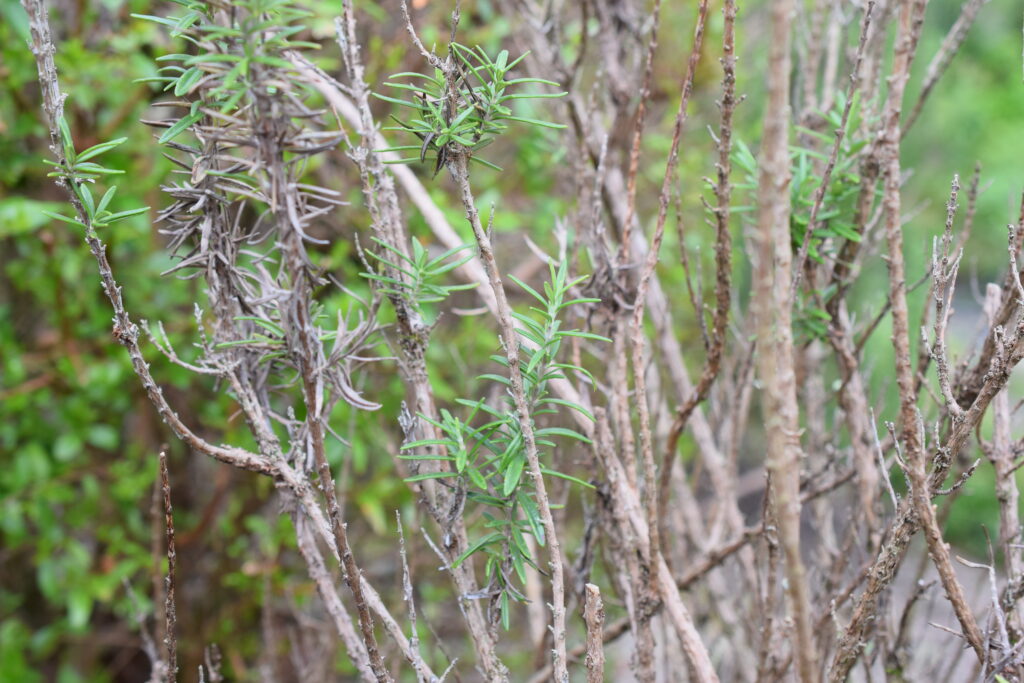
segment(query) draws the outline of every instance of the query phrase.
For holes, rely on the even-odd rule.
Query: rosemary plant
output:
[[[482,594],[497,602],[503,627],[509,628],[509,599],[526,600],[517,586],[525,582],[527,564],[542,572],[525,538],[531,535],[540,546],[545,545],[545,534],[534,498],[535,483],[525,476],[526,458],[522,429],[509,391],[499,405],[490,405],[483,400],[456,399],[468,411],[463,419],[442,408],[440,419],[419,415],[438,430],[442,438],[414,441],[404,445],[402,459],[417,461],[443,460],[453,465],[450,471],[427,472],[410,477],[410,482],[436,478],[466,493],[467,499],[481,507],[484,531],[456,561],[456,565],[476,554],[484,555],[487,586]],[[550,395],[549,382],[577,372],[592,380],[586,370],[574,364],[559,361],[559,353],[565,338],[574,337],[607,342],[607,338],[583,331],[562,329],[562,316],[571,306],[599,302],[591,298],[571,298],[570,292],[588,276],[570,278],[565,260],[559,266],[550,265],[550,279],[540,292],[510,275],[513,281],[540,304],[529,308],[530,313],[512,313],[520,325],[516,332],[525,340],[522,375],[533,424],[542,416],[555,414],[558,407],[566,407],[594,419],[584,407]],[[588,439],[572,429],[556,426],[534,427],[536,443],[551,452],[559,437],[589,443]],[[542,474],[562,478],[590,488],[591,484],[545,465]],[[508,375],[488,372],[479,378],[510,386]],[[490,358],[508,370],[508,359],[501,354]],[[444,453],[414,451],[440,447]]]
[[[451,156],[451,145],[459,145],[470,153],[470,160],[500,171],[499,166],[476,156],[477,152],[493,142],[496,137],[506,131],[510,122],[557,129],[566,127],[561,124],[514,115],[507,103],[517,100],[563,97],[567,92],[547,93],[510,92],[514,87],[529,84],[540,84],[557,87],[559,83],[539,78],[510,78],[509,74],[529,53],[524,54],[510,62],[508,52],[503,50],[492,60],[480,46],[472,49],[452,42],[449,53],[456,66],[457,78],[446,77],[445,72],[436,67],[432,75],[409,72],[394,74],[385,85],[409,93],[412,99],[403,99],[375,93],[375,97],[412,111],[407,119],[392,118],[398,124],[384,129],[412,133],[420,140],[420,144],[394,146],[381,151],[418,152],[417,156],[402,158],[392,163],[425,162],[429,153],[435,154],[434,175],[438,173]],[[402,78],[409,82],[395,82]]]

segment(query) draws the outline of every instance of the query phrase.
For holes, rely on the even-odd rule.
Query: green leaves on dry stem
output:
[[[412,256],[406,256],[402,251],[379,239],[371,239],[389,254],[385,255],[371,251],[367,252],[371,257],[396,273],[404,274],[407,279],[400,279],[384,273],[372,272],[365,272],[360,275],[379,284],[383,293],[404,298],[423,316],[423,304],[442,302],[453,292],[475,288],[477,284],[443,285],[436,282],[440,277],[465,264],[473,258],[472,253],[455,260],[450,260],[454,255],[472,248],[470,243],[448,250],[434,258],[429,258],[429,252],[416,239],[412,239]]]
[[[526,600],[517,587],[525,582],[527,564],[542,572],[525,539],[530,534],[541,547],[546,541],[532,479],[526,474],[526,446],[512,396],[507,393],[501,406],[490,406],[483,400],[456,399],[468,412],[463,419],[442,408],[439,421],[420,414],[420,418],[435,427],[441,438],[416,441],[403,445],[403,460],[445,462],[448,471],[422,472],[407,479],[412,482],[430,479],[457,480],[466,490],[467,499],[483,507],[484,528],[489,530],[462,553],[456,565],[475,555],[484,554],[488,594],[498,597],[503,625],[508,629],[509,599]],[[608,342],[604,337],[575,330],[562,330],[560,317],[572,305],[596,303],[597,299],[570,297],[570,292],[586,278],[569,279],[567,265],[550,266],[550,279],[539,292],[517,278],[510,278],[541,305],[513,314],[520,325],[516,330],[526,342],[520,370],[532,422],[541,416],[557,414],[559,407],[567,407],[593,419],[583,406],[548,396],[548,383],[575,373],[593,381],[589,373],[579,366],[557,361],[562,342],[569,337]],[[552,426],[533,429],[541,455],[556,448],[556,438],[588,442],[585,436],[567,427]],[[506,369],[506,374],[486,373],[479,378],[510,386],[508,358],[494,354],[491,358]],[[545,465],[541,474],[565,479],[589,488],[591,484]]]
[[[450,74],[435,68],[433,75],[405,72],[395,74],[384,85],[409,95],[409,100],[375,93],[375,97],[410,111],[406,117],[391,117],[398,124],[384,129],[414,134],[419,140],[419,144],[394,146],[378,151],[416,152],[416,156],[408,156],[389,163],[425,162],[429,154],[435,155],[434,174],[438,172],[453,153],[468,153],[471,161],[499,170],[498,166],[475,155],[508,129],[509,121],[549,128],[565,128],[560,124],[514,115],[508,104],[514,100],[553,98],[562,97],[568,93],[512,93],[509,89],[528,84],[538,84],[558,87],[558,83],[540,78],[509,78],[509,74],[529,53],[509,62],[509,53],[503,49],[493,61],[480,46],[473,49],[453,42],[450,46],[450,63],[455,63]]]
[[[173,122],[160,137],[159,144],[166,144],[200,121],[206,113],[199,108],[200,101],[209,112],[225,115],[244,107],[246,98],[251,96],[261,86],[270,90],[279,86],[266,84],[258,71],[276,69],[291,73],[295,68],[279,55],[291,50],[319,49],[320,45],[305,41],[292,40],[292,36],[307,29],[301,22],[311,16],[310,12],[289,6],[288,0],[248,0],[235,3],[234,23],[228,27],[213,20],[214,6],[197,0],[174,0],[187,10],[182,16],[163,17],[135,13],[133,17],[169,27],[171,37],[181,37],[196,46],[198,54],[169,54],[158,57],[156,61],[170,63],[158,69],[160,75],[139,79],[135,82],[163,84],[163,92],[171,91],[177,97],[198,97],[191,104],[189,113]]]
[[[106,176],[123,174],[124,171],[103,166],[92,160],[124,143],[128,139],[123,137],[97,144],[81,152],[76,152],[70,128],[65,118],[61,116],[57,122],[65,157],[60,163],[44,159],[44,163],[55,168],[48,176],[63,178],[79,202],[85,214],[85,223],[75,217],[48,211],[41,212],[48,217],[89,230],[99,227],[106,227],[113,223],[147,212],[149,207],[145,207],[112,213],[108,208],[116,193],[116,186],[111,185],[97,202],[89,186],[100,178]]]
[[[862,239],[854,224],[861,179],[857,171],[861,156],[869,142],[854,135],[861,129],[859,98],[855,95],[833,171],[814,222],[807,251],[808,258],[820,263],[838,257],[838,250],[846,241],[858,242]],[[799,252],[806,236],[813,206],[822,182],[821,169],[829,160],[829,155],[809,146],[794,143],[790,148],[790,183],[791,205],[790,232],[794,254]],[[794,317],[794,328],[801,339],[825,338],[831,318],[828,312],[815,305],[816,300],[828,301],[835,293],[835,286],[828,286],[807,297],[799,294]],[[733,187],[747,192],[750,200],[746,205],[732,207],[733,214],[753,213],[756,203],[754,195],[757,187],[758,161],[748,146],[736,137],[732,157],[733,165],[744,175]],[[795,139],[815,138],[821,143],[817,146],[830,150],[835,140],[833,132],[841,126],[846,100],[845,92],[838,92],[834,106],[828,112],[819,112],[828,126],[825,133],[797,125]]]

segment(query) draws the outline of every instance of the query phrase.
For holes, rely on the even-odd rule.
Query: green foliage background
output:
[[[146,401],[121,348],[110,339],[110,311],[79,233],[42,215],[41,210],[60,210],[61,198],[41,163],[47,145],[24,12],[15,0],[0,0],[0,681],[128,681],[144,670],[132,625],[135,611],[151,612],[152,489],[159,445],[170,443],[173,480],[190,483],[174,489],[183,573],[199,583],[182,588],[179,610],[186,654],[194,660],[203,645],[218,642],[235,678],[254,678],[259,642],[253,627],[265,602],[280,594],[311,600],[314,594],[291,552],[291,527],[267,504],[271,483],[196,460],[171,438]],[[958,171],[965,186],[976,161],[983,165],[983,193],[962,273],[983,283],[1000,277],[1005,268],[1005,223],[1015,219],[1021,187],[1021,118],[1024,102],[1019,55],[1019,18],[995,2],[983,9],[963,48],[905,143],[904,166],[913,169],[904,204],[921,208],[908,229],[908,269],[914,279],[924,272],[932,235],[940,233],[951,174]],[[140,118],[152,118],[153,87],[132,81],[155,74],[154,55],[179,51],[159,27],[129,16],[164,12],[162,5],[134,0],[96,0],[51,6],[58,42],[57,63],[79,149],[121,135],[130,141],[105,157],[107,165],[129,170],[111,210],[164,205],[159,189],[171,170]],[[339,408],[334,419],[349,426],[350,444],[333,443],[332,462],[366,522],[357,532],[367,545],[392,543],[393,511],[413,504],[391,461],[400,439],[394,423],[403,391],[392,364],[376,369],[373,398],[385,406],[372,414]],[[514,142],[499,140],[487,154],[506,172],[481,171],[480,205],[501,201],[494,228],[507,249],[522,249],[521,233],[550,249],[552,219],[571,208],[559,189],[570,170],[554,131],[522,129]],[[115,225],[104,236],[129,309],[136,318],[164,321],[172,343],[188,349],[196,284],[156,275],[171,265],[149,216],[139,216]],[[429,360],[439,400],[449,402],[478,390],[475,378],[497,343],[474,319],[442,315]],[[245,445],[249,437],[229,401],[201,380],[147,350],[156,377],[167,389],[172,405],[213,439]],[[680,170],[688,222],[700,225],[700,177],[712,174],[712,144],[699,122],[714,120],[719,74],[717,65],[706,59],[698,78]],[[739,30],[738,92],[749,96],[739,109],[737,135],[756,149],[763,103],[758,57],[766,53],[766,2],[744,3]],[[651,215],[660,182],[679,75],[678,60],[662,59],[655,73],[654,114],[641,171],[639,215]],[[420,68],[391,9],[361,1],[370,84],[381,84],[387,74]],[[986,552],[980,525],[997,528],[989,474],[984,466],[949,520],[950,538],[975,554]],[[505,47],[511,21],[486,0],[465,3],[462,42],[496,53]],[[336,240],[320,254],[321,263],[358,293],[367,289],[353,254],[352,234],[366,235],[365,214],[350,210]],[[957,15],[959,2],[931,2],[908,99],[912,102],[928,61]],[[332,24],[336,3],[315,1],[307,37],[324,43],[323,67],[338,67]],[[884,303],[884,263],[873,263],[855,296],[869,317]],[[662,35],[690,37],[692,16],[687,3],[665,3]],[[447,4],[436,0],[421,17],[425,43],[445,40]],[[427,186],[456,226],[464,224],[445,179]],[[867,355],[880,370],[892,363],[885,325],[872,339]],[[877,412],[894,404],[894,391],[883,370],[872,386]],[[339,165],[337,186],[362,202],[350,169]],[[966,320],[978,314],[965,280],[957,304]],[[969,321],[955,337],[953,352],[964,349],[972,334]],[[667,282],[683,283],[680,268],[667,262],[661,269]],[[410,213],[414,236],[431,241],[422,220]],[[680,308],[683,343],[698,333]],[[716,12],[705,44],[715,44],[722,26]],[[683,53],[682,40],[663,40],[662,53]],[[445,587],[423,584],[424,604]],[[748,289],[748,272],[738,267],[738,289]],[[455,303],[474,305],[471,293]],[[924,292],[913,298],[919,312]]]

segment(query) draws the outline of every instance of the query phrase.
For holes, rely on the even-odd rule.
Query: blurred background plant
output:
[[[170,442],[180,560],[179,612],[183,670],[194,671],[207,645],[217,642],[233,680],[256,680],[285,653],[266,652],[255,624],[291,624],[291,606],[315,599],[315,589],[295,558],[292,528],[267,502],[273,482],[190,457],[155,417],[121,347],[110,343],[110,313],[77,228],[47,218],[63,204],[41,160],[49,155],[25,13],[16,0],[0,0],[0,475],[0,681],[140,681],[149,670],[134,625],[135,614],[159,611],[151,602],[154,566],[165,562],[152,548],[153,526],[162,524],[153,500],[158,446]],[[104,153],[104,164],[131,170],[107,208],[116,213],[147,205],[154,209],[104,227],[104,237],[130,309],[138,317],[165,321],[168,340],[178,348],[189,348],[198,285],[193,281],[153,276],[174,266],[153,220],[174,165],[158,153],[153,133],[137,121],[151,117],[162,91],[144,80],[159,78],[157,55],[189,52],[187,42],[132,14],[163,14],[169,8],[138,0],[56,1],[49,6],[59,48],[55,57],[70,104],[66,117],[80,149],[123,136],[124,143]],[[983,9],[963,48],[904,143],[907,203],[916,214],[907,236],[909,273],[924,273],[931,236],[944,221],[944,189],[951,169],[968,178],[976,162],[983,164],[985,182],[963,271],[982,282],[998,280],[1005,266],[1005,224],[1015,215],[1019,188],[1019,126],[1024,97],[1018,86],[1020,63],[1007,58],[1006,45],[1017,45],[1019,32],[1002,7]],[[415,502],[387,454],[402,450],[394,419],[405,392],[391,362],[370,371],[380,412],[360,412],[339,405],[331,419],[346,425],[347,442],[330,441],[328,456],[359,517],[368,557],[375,544],[390,548],[392,510],[409,510]],[[486,157],[504,172],[481,168],[480,205],[501,202],[494,221],[495,239],[526,256],[523,233],[543,249],[557,251],[550,218],[569,213],[574,197],[554,191],[571,170],[552,130],[528,126],[488,147]],[[473,317],[440,315],[427,357],[436,396],[445,403],[489,390],[494,378],[478,378],[496,344]],[[231,400],[189,372],[152,353],[153,372],[176,409],[214,441],[251,443]],[[639,215],[655,210],[679,63],[664,59],[654,65],[650,131],[645,137],[637,203]],[[375,2],[360,2],[369,83],[384,84],[388,74],[416,71],[420,66],[395,11]],[[336,310],[370,291],[353,236],[366,233],[368,217],[354,210],[315,254],[326,273],[339,273],[349,292],[331,295],[326,304]],[[987,548],[978,527],[998,528],[990,468],[983,464],[948,520],[948,539],[965,552],[983,558]],[[470,69],[499,67],[480,55],[502,55],[515,20],[488,0],[464,6],[461,42],[483,49],[459,51]],[[332,40],[336,4],[313,0],[296,38],[325,45],[315,59],[327,70],[340,66]],[[755,70],[739,69],[738,91],[749,96],[737,111],[737,138],[757,141],[765,92]],[[765,3],[749,3],[737,27],[742,65],[766,53]],[[921,54],[933,54],[960,9],[954,0],[934,0],[924,27]],[[794,150],[794,241],[802,237],[800,218],[816,186],[798,147]],[[697,74],[693,108],[700,123],[713,120],[718,74],[707,62]],[[693,133],[681,155],[680,178],[707,175],[713,142]],[[330,159],[307,171],[361,202],[353,167]],[[879,310],[885,263],[869,262],[852,295],[868,311]],[[441,44],[449,2],[417,2],[424,43]],[[428,621],[440,615],[431,598],[451,591],[428,564],[413,569]],[[422,141],[406,149],[439,151],[463,132],[441,130],[427,119],[424,130],[405,122]],[[687,35],[693,22],[687,3],[665,3],[662,35]],[[455,225],[462,211],[442,175],[427,191]],[[845,207],[853,179],[841,161],[829,189],[831,207]],[[880,368],[891,364],[892,350],[883,331],[868,341],[867,357]],[[445,275],[444,259],[420,245],[414,266],[426,275]],[[368,578],[397,586],[394,562],[383,560],[363,566]],[[701,222],[698,182],[685,189],[684,218]],[[682,343],[698,343],[700,325],[681,311],[677,320]],[[895,389],[879,372],[869,394],[892,405]],[[446,287],[455,307],[475,307],[471,293]],[[422,216],[409,213],[414,237],[432,240]],[[951,341],[954,352],[965,347],[973,332],[967,323]],[[342,651],[331,647],[338,674],[353,673]],[[815,309],[805,309],[804,335],[816,337]],[[682,282],[681,265],[659,265],[666,279]],[[842,215],[822,215],[833,233],[842,235]],[[956,306],[981,311],[963,286]],[[737,268],[737,291],[749,291],[750,272]],[[915,63],[910,98],[927,65],[921,58]],[[442,96],[436,83],[423,91],[427,102]],[[375,105],[382,121],[393,102],[385,98]],[[709,24],[711,39],[722,31],[718,15]],[[517,275],[526,282],[537,273],[528,268]],[[924,293],[912,301],[917,320]],[[545,103],[523,102],[525,112]]]

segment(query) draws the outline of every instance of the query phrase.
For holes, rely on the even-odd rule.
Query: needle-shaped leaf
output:
[[[123,170],[107,168],[93,162],[81,162],[74,165],[73,171],[78,174],[116,175],[126,173]]]
[[[181,96],[191,91],[192,87],[202,78],[203,73],[198,67],[194,66],[183,73],[178,79],[175,85],[174,92],[175,96]]]
[[[503,171],[503,168],[493,163],[479,157],[473,156],[469,158],[471,162],[480,164],[497,171]]]
[[[579,484],[590,489],[594,489],[595,486],[578,478],[559,471],[548,469],[550,468],[541,467],[541,472],[546,475],[556,477]]]
[[[149,210],[149,206],[123,211],[106,216],[104,220],[108,223],[110,223],[145,213]]]
[[[64,215],[46,210],[42,210],[41,213],[50,218],[74,225],[82,228],[86,228],[85,224],[78,220]]]
[[[561,124],[523,117],[511,116],[505,116],[504,119],[541,127],[553,129],[562,129],[566,128],[566,124]]]
[[[549,397],[542,400],[541,403],[559,405],[569,408],[576,411],[587,417],[591,421],[595,420],[594,416],[585,408],[577,404],[562,399]]]
[[[560,85],[558,82],[537,78],[520,78],[504,82],[505,86],[514,85],[518,85],[528,83],[534,83],[548,85],[556,87]]]
[[[412,483],[415,482],[433,479],[438,479],[449,478],[458,476],[457,473],[451,472],[431,472],[427,473],[423,473],[405,478],[404,481]]]
[[[237,316],[233,319],[237,321],[251,321],[269,331],[280,336],[285,336],[284,330],[278,325],[265,319],[254,316]]]
[[[509,279],[515,283],[525,291],[542,303],[546,305],[547,301],[540,293],[512,274],[508,274]]]
[[[512,495],[512,493],[519,485],[519,480],[522,475],[522,469],[526,460],[524,456],[516,456],[505,470],[505,482],[502,488],[503,495],[507,498]]]
[[[76,160],[76,154],[70,129],[65,118],[62,116],[57,121],[58,127],[64,148],[64,153],[66,158],[69,163],[74,164]]]
[[[591,443],[590,439],[575,431],[570,429],[557,427],[550,427],[535,431],[536,436],[562,436],[580,441],[584,443]]]
[[[452,564],[452,569],[456,568],[469,557],[482,548],[492,543],[503,540],[504,536],[498,532],[492,532],[470,545]]]
[[[201,111],[194,111],[189,114],[181,118],[162,134],[157,142],[164,144],[172,140],[202,118],[203,115]]]
[[[95,145],[80,153],[77,157],[77,162],[83,162],[88,160],[113,149],[127,141],[128,137],[123,137]]]
[[[87,184],[77,186],[76,191],[82,203],[87,215],[91,220],[96,214],[96,208],[93,197]]]
[[[377,93],[373,93],[373,97],[385,101],[402,106],[412,108],[417,110],[421,108],[420,104],[387,96]]]
[[[106,209],[116,192],[117,188],[116,186],[111,186],[102,197],[96,208],[97,213],[101,213],[106,210]]]

